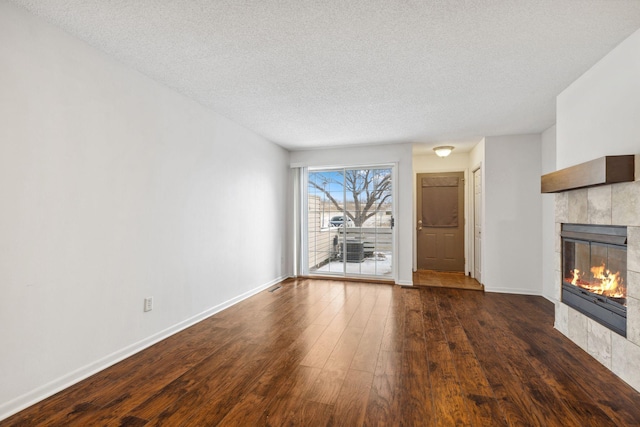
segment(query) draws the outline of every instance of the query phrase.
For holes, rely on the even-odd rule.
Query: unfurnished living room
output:
[[[0,426],[371,426],[640,426],[640,21],[639,0],[248,1],[0,0]]]

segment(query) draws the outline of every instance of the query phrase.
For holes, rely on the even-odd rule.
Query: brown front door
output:
[[[445,271],[464,271],[464,172],[454,172],[452,173],[430,173],[417,175],[417,247],[418,269]]]

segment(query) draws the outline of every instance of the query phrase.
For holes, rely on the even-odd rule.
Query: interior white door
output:
[[[481,278],[481,261],[482,257],[481,253],[482,227],[482,186],[481,169],[477,169],[473,174],[474,186],[474,278],[480,283],[482,283]]]

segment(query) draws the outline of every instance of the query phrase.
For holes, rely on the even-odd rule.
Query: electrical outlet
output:
[[[151,297],[149,297],[144,299],[144,312],[147,312],[152,310],[153,308],[153,298]]]

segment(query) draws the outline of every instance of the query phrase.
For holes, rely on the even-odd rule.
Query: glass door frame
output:
[[[367,164],[357,165],[350,164],[346,165],[318,166],[300,168],[300,174],[298,178],[299,185],[296,192],[300,201],[298,208],[298,237],[295,242],[300,245],[298,250],[299,260],[297,271],[303,276],[314,277],[339,277],[380,280],[396,281],[398,268],[397,251],[397,226],[393,224],[391,228],[391,252],[392,262],[390,275],[373,275],[348,273],[346,267],[347,261],[343,260],[343,272],[312,272],[309,267],[309,220],[308,216],[309,202],[309,174],[318,171],[339,171],[357,169],[390,169],[392,182],[391,189],[391,217],[394,222],[397,217],[397,198],[398,168],[396,163]],[[346,254],[346,238],[341,241],[343,254]],[[347,189],[343,187],[345,194]]]

